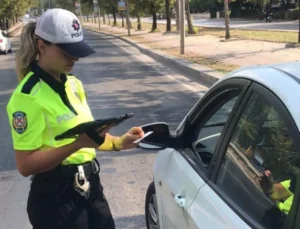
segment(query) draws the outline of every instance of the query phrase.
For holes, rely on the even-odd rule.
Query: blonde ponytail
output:
[[[17,51],[16,56],[16,69],[19,82],[20,81],[30,72],[30,65],[32,61],[36,60],[38,53],[37,40],[35,37],[34,32],[36,27],[36,23],[34,22],[30,22],[23,28],[21,36],[21,46],[19,50]]]

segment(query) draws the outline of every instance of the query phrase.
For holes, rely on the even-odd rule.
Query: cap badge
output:
[[[80,30],[80,26],[79,22],[75,19],[74,18],[72,25],[72,26],[75,31],[79,31]]]

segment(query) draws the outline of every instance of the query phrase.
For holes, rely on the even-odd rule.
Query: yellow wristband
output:
[[[112,141],[112,150],[115,151],[120,151],[120,149],[118,149],[115,145],[114,141],[115,139]]]

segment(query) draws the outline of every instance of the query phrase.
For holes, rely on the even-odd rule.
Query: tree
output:
[[[9,21],[13,21],[11,22],[14,23],[16,22],[18,17],[22,16],[28,9],[29,7],[37,5],[38,2],[35,0],[25,0],[21,1],[17,0],[1,0],[0,9],[0,27],[3,29],[8,29],[9,23]]]
[[[230,38],[230,34],[229,19],[229,15],[230,13],[228,7],[228,0],[224,0],[224,9],[225,13],[224,11],[225,15],[225,38],[226,40]]]
[[[150,0],[150,12],[152,15],[153,21],[152,25],[152,29],[151,31],[153,32],[157,30],[157,14],[163,7],[163,5],[164,1],[162,0]]]
[[[117,0],[109,0],[108,3],[103,7],[105,7],[105,11],[109,14],[112,14],[114,19],[113,26],[116,26],[117,24],[116,16],[118,12],[118,4]]]
[[[190,0],[190,8],[192,13],[195,13],[204,12],[211,9],[216,6],[216,3],[220,1],[218,0]]]
[[[176,18],[176,27],[177,33],[180,29],[179,24],[179,0],[176,0],[175,3]]]
[[[52,0],[52,9],[55,5],[57,6],[64,9],[68,10],[74,13],[76,13],[75,4],[75,0]],[[84,5],[86,4],[91,2],[87,1],[81,1],[81,8],[83,8],[83,4]],[[42,2],[46,5],[48,3],[45,1]],[[46,6],[45,8],[47,8]]]
[[[194,29],[191,17],[189,3],[190,5],[189,1],[190,2],[189,0],[185,0],[185,5],[186,15],[188,26],[188,34],[194,34],[196,33]]]
[[[131,7],[130,7],[132,15],[137,17],[137,30],[141,30],[142,28],[141,20],[141,16],[145,13],[145,9],[147,9],[148,5],[146,4],[148,3],[143,0],[131,0],[129,3]]]
[[[122,10],[121,14],[122,22],[122,27],[123,29],[125,25],[124,24],[124,12]]]
[[[166,17],[167,22],[166,25],[166,32],[170,32],[171,30],[171,20],[170,5],[170,0],[165,0]]]
[[[300,43],[300,4],[298,0],[298,12],[299,22],[299,26],[298,39],[298,43]]]

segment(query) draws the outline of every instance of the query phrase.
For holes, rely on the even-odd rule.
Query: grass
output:
[[[297,43],[298,39],[298,32],[293,32],[271,31],[248,30],[231,29],[230,31],[232,39],[233,38],[240,38],[252,40],[264,41],[284,43]],[[196,31],[197,32],[202,35],[211,35],[223,38],[225,37],[225,33],[224,29],[220,28],[210,28],[194,26],[194,27]],[[142,22],[142,29],[151,30],[152,28],[152,23],[144,22]],[[165,31],[166,29],[166,25],[161,24],[157,24],[157,27],[159,31]],[[137,28],[137,22],[132,22],[133,29]],[[172,31],[176,31],[176,26],[172,24]],[[187,27],[186,30],[187,32]]]
[[[266,41],[284,43],[296,43],[298,40],[298,33],[296,32],[292,32],[272,31],[267,31],[249,30],[245,30],[231,29],[230,34],[231,32],[231,37],[236,38],[242,38],[252,40]],[[200,33],[209,35],[212,35],[220,37],[224,37],[225,33],[224,29],[212,28],[200,28]]]
[[[186,53],[185,56],[185,58],[195,63],[197,63],[201,65],[203,65],[216,70],[223,73],[227,73],[237,69],[241,67],[237,65],[228,64],[215,59],[202,56],[199,55],[194,53]],[[180,55],[178,51],[177,54],[172,54],[180,57]]]

